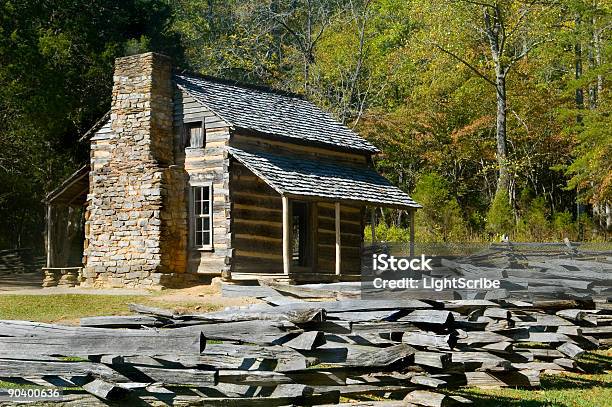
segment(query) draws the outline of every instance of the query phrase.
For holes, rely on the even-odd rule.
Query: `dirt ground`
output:
[[[177,308],[180,309],[181,305],[190,304],[192,309],[193,304],[201,303],[209,305],[213,305],[221,309],[225,307],[234,306],[240,306],[262,302],[260,300],[250,297],[228,298],[221,296],[220,285],[212,285],[203,285],[182,289],[176,289],[164,290],[155,294],[155,299],[168,304],[177,304]],[[197,305],[193,308],[197,309]]]
[[[259,300],[252,298],[225,298],[221,296],[220,285],[216,284],[209,284],[180,289],[167,289],[160,291],[150,291],[143,289],[99,289],[75,287],[60,287],[42,288],[42,273],[35,273],[4,274],[0,275],[0,295],[31,295],[42,296],[65,295],[113,295],[122,296],[127,295],[150,296],[153,301],[176,306],[177,309],[185,309],[196,310],[205,306],[209,309],[213,306],[218,309],[231,306],[240,306],[260,302]],[[197,306],[202,303],[202,307]]]

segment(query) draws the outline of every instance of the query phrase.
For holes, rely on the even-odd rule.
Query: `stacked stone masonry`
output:
[[[115,68],[111,113],[111,132],[105,137],[92,141],[90,182],[86,218],[86,238],[84,256],[83,285],[129,287],[158,285],[163,273],[175,274],[185,271],[186,260],[187,220],[185,196],[185,178],[181,170],[172,165],[174,160],[173,146],[172,105],[173,88],[171,74],[171,64],[168,58],[161,55],[149,53],[118,59]]]

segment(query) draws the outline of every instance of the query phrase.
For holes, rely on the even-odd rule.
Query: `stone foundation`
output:
[[[81,267],[69,267],[65,268],[44,268],[42,269],[44,277],[42,285],[44,287],[54,287],[58,286],[69,287],[73,287],[79,284],[82,280],[81,271]]]

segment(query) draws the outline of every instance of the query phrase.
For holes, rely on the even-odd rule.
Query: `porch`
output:
[[[261,210],[261,222],[281,226],[277,229],[271,228],[266,236],[257,236],[248,248],[261,247],[260,260],[271,259],[267,266],[272,272],[257,271],[254,253],[250,268],[241,267],[243,250],[240,245],[232,245],[235,251],[230,274],[225,277],[234,281],[255,280],[262,278],[285,279],[298,282],[359,281],[364,242],[365,217],[369,213],[369,225],[376,225],[377,208],[387,207],[405,210],[410,218],[410,252],[414,253],[414,213],[420,206],[407,195],[369,167],[348,165],[324,160],[292,157],[259,151],[248,151],[232,147],[228,151],[239,165],[245,167],[258,181],[262,181],[270,192],[257,204],[266,208],[251,208]],[[231,230],[239,236],[250,235],[241,226],[242,212],[232,213],[234,224]],[[375,228],[371,228],[371,241],[376,242]],[[239,191],[247,185],[238,183],[234,188]],[[265,189],[260,187],[259,191],[248,189],[253,195]],[[281,198],[278,204],[272,203]]]
[[[84,225],[85,207],[89,185],[89,166],[85,165],[75,172],[58,187],[47,195],[44,202],[46,206],[46,230],[45,237],[46,263],[43,269],[44,277],[43,286],[53,286],[60,285],[73,286],[78,284],[78,276],[83,264]]]

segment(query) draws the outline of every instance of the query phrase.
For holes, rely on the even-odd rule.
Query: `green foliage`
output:
[[[553,226],[555,234],[555,240],[561,241],[566,238],[571,240],[575,240],[576,232],[576,227],[573,221],[573,218],[571,213],[567,211],[555,213],[553,220]]]
[[[227,78],[254,82],[303,93],[379,147],[383,153],[373,158],[375,167],[404,191],[412,191],[424,209],[417,212],[417,238],[424,240],[486,239],[506,233],[520,239],[602,238],[601,222],[570,220],[578,198],[587,205],[602,205],[612,200],[612,138],[610,76],[612,57],[611,10],[607,2],[575,0],[548,3],[500,2],[509,34],[502,62],[508,64],[530,44],[539,43],[527,56],[514,62],[507,83],[508,164],[512,175],[511,195],[496,195],[497,171],[495,132],[496,95],[490,84],[473,70],[494,77],[488,41],[476,27],[482,27],[482,6],[470,1],[367,0],[226,0],[95,0],[21,1],[0,1],[0,247],[41,246],[44,216],[41,200],[87,158],[87,146],[77,146],[76,139],[108,109],[114,57],[151,50],[168,53],[179,67]],[[387,211],[379,235],[401,241],[407,240],[405,217]],[[576,46],[581,49],[582,74],[576,77]],[[471,64],[474,70],[439,48],[448,50]],[[578,107],[575,95],[581,91],[585,101]]]
[[[88,158],[88,145],[77,145],[76,140],[109,109],[114,59],[127,53],[149,50],[161,51],[173,57],[178,63],[182,62],[182,52],[177,37],[167,30],[173,15],[168,3],[163,0],[95,0],[85,3],[78,0],[39,1],[6,1],[0,2],[0,249],[11,247],[31,247],[41,251],[44,226],[44,211],[42,200],[49,191],[56,187]]]
[[[601,99],[597,109],[582,113],[582,124],[578,136],[578,142],[574,150],[575,159],[567,168],[567,172],[571,177],[568,183],[568,188],[579,190],[582,197],[582,202],[589,203],[608,202],[612,201],[612,116],[610,112],[612,108],[612,100]]]
[[[406,243],[410,241],[410,233],[408,228],[392,225],[388,226],[385,222],[381,222],[376,225],[375,231],[376,241],[393,242],[399,242]],[[364,236],[366,242],[371,242],[371,225],[364,230]]]
[[[539,242],[547,240],[550,235],[550,225],[548,219],[549,211],[545,199],[541,196],[532,200],[526,213],[518,222],[517,226],[516,239],[524,241],[532,241]]]
[[[463,241],[467,235],[467,228],[462,216],[461,211],[456,199],[452,196],[448,182],[441,175],[435,173],[431,173],[421,176],[413,193],[413,198],[424,207],[416,212],[416,236],[419,241]]]
[[[138,39],[134,38],[127,40],[124,45],[124,55],[134,55],[150,51],[151,47],[149,38],[143,35]]]
[[[508,193],[505,191],[499,191],[495,196],[487,215],[487,220],[486,229],[489,234],[494,236],[509,235],[514,229],[514,218]]]

